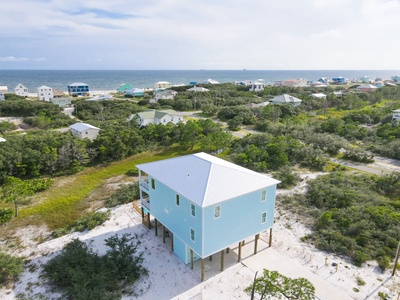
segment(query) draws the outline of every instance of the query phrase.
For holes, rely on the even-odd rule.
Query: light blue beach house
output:
[[[172,248],[175,254],[186,264],[190,263],[192,268],[194,260],[201,259],[202,273],[201,279],[204,280],[204,259],[217,253],[221,253],[221,270],[223,270],[223,256],[225,249],[227,253],[231,245],[239,245],[239,261],[243,241],[247,238],[255,236],[255,246],[254,253],[257,253],[257,241],[261,232],[270,229],[272,235],[272,228],[274,221],[274,214],[277,180],[205,153],[198,153],[190,155],[137,165],[139,172],[141,202],[142,206],[142,218],[151,226],[150,219],[154,218],[156,233],[158,225],[162,224],[163,232],[167,231],[172,241]]]

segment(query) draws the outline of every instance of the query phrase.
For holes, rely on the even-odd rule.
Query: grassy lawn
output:
[[[86,197],[95,189],[102,185],[104,181],[112,177],[125,174],[129,170],[133,169],[136,164],[144,163],[174,157],[190,153],[190,152],[178,147],[171,147],[161,151],[152,151],[141,153],[120,161],[101,166],[86,168],[85,170],[74,175],[62,178],[56,178],[52,187],[48,190],[40,194],[38,198],[41,200],[31,207],[21,207],[20,216],[12,221],[9,225],[12,227],[29,224],[37,224],[35,225],[46,224],[51,229],[53,229],[67,226],[77,219],[87,207],[85,204]]]

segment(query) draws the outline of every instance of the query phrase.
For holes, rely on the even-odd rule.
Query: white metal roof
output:
[[[75,82],[73,83],[72,83],[68,86],[88,86],[88,84],[80,82]]]
[[[200,153],[173,158],[149,163],[137,165],[138,169],[140,169],[164,184],[173,190],[201,207],[212,205],[230,199],[277,184],[281,182],[268,176],[253,171],[216,157],[202,152]]]
[[[74,129],[80,132],[82,132],[89,129],[96,129],[100,130],[100,128],[98,128],[92,125],[85,123],[76,123],[68,127],[71,129]]]
[[[284,95],[276,96],[270,100],[271,102],[288,103],[297,103],[302,102],[302,100],[293,96],[292,96],[288,94],[282,94]]]

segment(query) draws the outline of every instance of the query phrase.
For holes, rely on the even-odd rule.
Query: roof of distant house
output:
[[[210,90],[208,89],[203,87],[199,87],[195,86],[191,88],[186,91],[201,92],[207,92]]]
[[[202,152],[202,153],[193,154],[139,165],[137,167],[161,182],[173,190],[201,207],[212,205],[227,200],[277,184],[281,182],[270,177],[245,168],[224,160]]]
[[[357,89],[377,89],[377,87],[371,84],[363,84],[359,86],[358,85]]]
[[[73,83],[72,83],[68,86],[88,86],[88,84],[80,82],[75,82]]]
[[[38,87],[38,89],[51,89],[51,87],[45,85],[41,85],[43,86]]]
[[[100,130],[100,128],[98,128],[92,125],[85,123],[84,123],[79,122],[72,125],[68,127],[75,130],[82,132],[89,129],[96,129]]]
[[[62,91],[57,89],[53,89],[53,92],[54,96],[64,96],[64,92]]]
[[[282,94],[284,95],[276,96],[270,100],[271,102],[288,103],[297,103],[302,102],[302,100],[293,96],[292,96],[288,94]]]

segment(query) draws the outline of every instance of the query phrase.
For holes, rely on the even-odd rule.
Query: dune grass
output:
[[[83,212],[88,207],[84,200],[92,191],[101,185],[109,178],[124,174],[133,168],[137,164],[169,158],[190,153],[189,151],[178,147],[171,147],[160,151],[150,151],[135,155],[120,161],[101,166],[87,168],[83,171],[68,177],[68,183],[61,185],[55,184],[48,190],[40,194],[41,201],[30,207],[21,208],[19,217],[15,219],[10,223],[25,223],[38,225],[43,224],[47,225],[49,229],[54,229],[67,226],[73,223]]]

